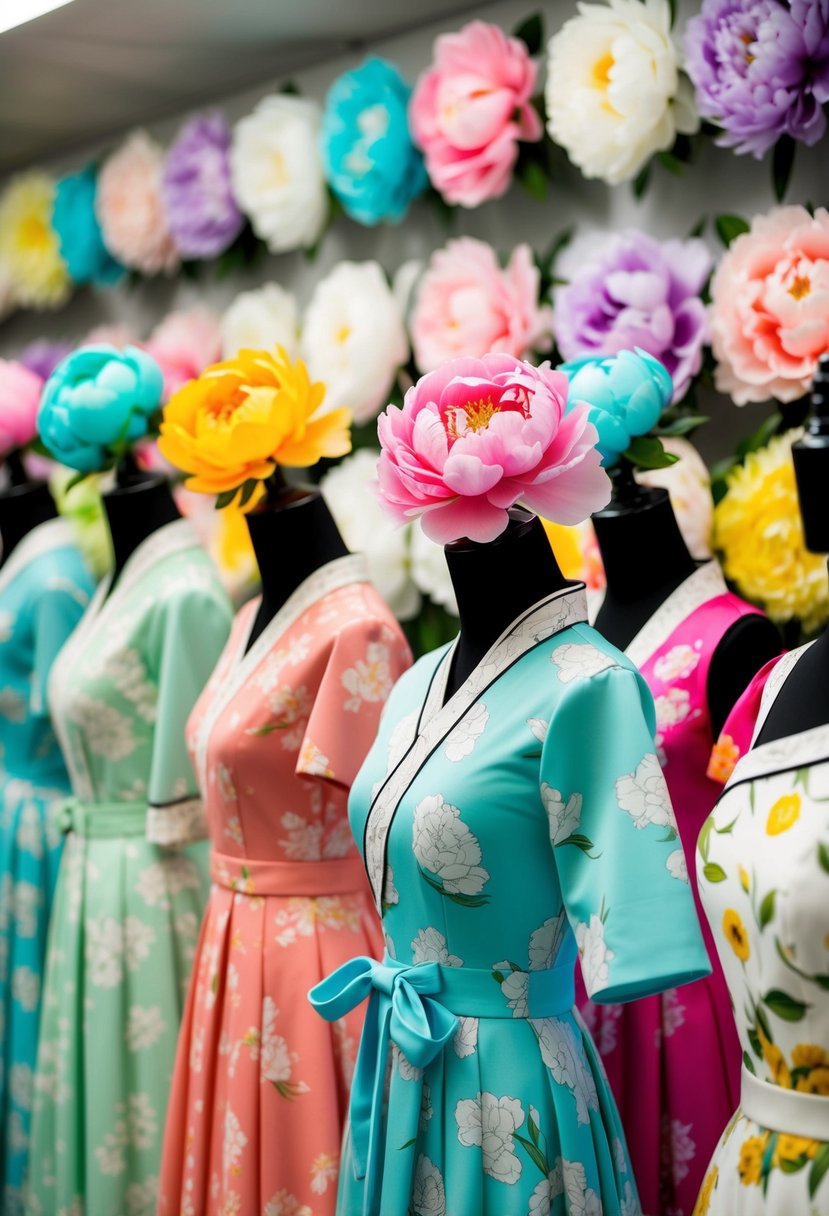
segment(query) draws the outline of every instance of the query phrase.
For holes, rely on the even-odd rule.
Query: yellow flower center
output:
[[[44,249],[47,245],[49,240],[49,231],[46,224],[38,215],[28,215],[21,222],[18,228],[20,244],[30,248]]]
[[[343,323],[337,330],[335,334],[335,342],[340,345],[344,344],[350,336],[352,331],[351,327],[347,324]]]
[[[477,432],[486,429],[495,413],[500,412],[500,406],[493,403],[492,398],[488,397],[469,402],[464,406],[451,411],[447,418],[447,430],[450,438],[454,440],[470,432]]]
[[[593,81],[598,88],[605,91],[609,88],[611,81],[610,74],[615,62],[612,54],[608,52],[596,61],[593,67]]]
[[[794,793],[779,798],[772,807],[769,813],[766,825],[766,833],[770,836],[781,834],[789,830],[799,818],[801,809],[801,799],[798,794]]]
[[[796,275],[791,285],[788,289],[788,293],[797,301],[799,301],[808,295],[811,289],[811,282],[809,277],[805,275]]]
[[[285,159],[281,151],[276,150],[271,155],[271,179],[273,186],[280,188],[286,186],[290,180],[290,176],[287,170]]]
[[[736,956],[744,962],[750,957],[750,946],[747,933],[739,915],[734,909],[726,909],[722,923],[724,933]]]

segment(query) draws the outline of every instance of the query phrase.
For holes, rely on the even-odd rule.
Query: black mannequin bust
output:
[[[109,592],[115,587],[127,561],[141,543],[163,526],[180,518],[180,513],[175,503],[168,479],[164,475],[141,470],[131,455],[124,458],[117,466],[115,486],[102,496],[112,541],[114,560]]]
[[[491,543],[478,543],[462,539],[445,546],[445,555],[459,610],[460,632],[447,682],[446,699],[450,697],[468,677],[496,640],[525,610],[554,592],[570,584],[561,572],[540,520],[521,508],[511,508],[508,528]]]
[[[7,455],[5,462],[9,485],[0,493],[0,538],[2,545],[0,556],[0,567],[5,562],[23,537],[40,524],[56,517],[58,512],[48,484],[44,481],[30,480],[18,452]]]
[[[635,481],[630,463],[624,461],[614,481],[614,496],[609,506],[592,517],[607,579],[606,594],[595,623],[599,632],[623,651],[662,604],[698,567],[683,539],[667,491],[642,487]],[[737,699],[760,667],[780,651],[780,637],[772,623],[760,615],[749,615],[735,622],[722,638],[711,660],[707,685],[708,710],[715,738]]]
[[[311,574],[330,561],[349,553],[320,491],[313,486],[290,486],[278,469],[266,484],[266,495],[245,517],[259,568],[262,590],[262,598],[247,644],[248,650],[296,588]]]

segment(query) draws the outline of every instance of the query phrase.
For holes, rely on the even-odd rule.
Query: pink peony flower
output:
[[[0,453],[4,454],[13,449],[22,447],[30,443],[37,435],[37,415],[43,383],[42,378],[18,362],[0,359]]]
[[[739,405],[774,397],[783,402],[793,401],[809,390],[819,357],[829,349],[829,210],[818,208],[813,218],[802,205],[778,207],[754,219],[750,230],[735,239],[723,257],[712,282],[711,330],[713,351],[717,360],[716,385]]]
[[[142,131],[136,131],[107,159],[99,173],[95,205],[105,244],[113,256],[124,265],[148,275],[174,271],[179,263],[179,254],[167,224],[161,186],[164,157],[161,147]]]
[[[461,357],[424,376],[407,391],[402,408],[389,405],[379,419],[378,430],[382,451],[378,463],[378,495],[399,524],[420,516],[424,534],[441,545],[465,537],[478,542],[493,541],[508,525],[508,509],[518,502],[555,523],[577,524],[610,501],[610,483],[596,448],[596,430],[588,420],[588,406],[579,405],[567,412],[568,379],[547,365],[538,368],[505,354],[492,354],[479,358]]]
[[[529,245],[515,247],[506,268],[502,269],[491,246],[470,236],[449,241],[446,247],[434,253],[417,289],[410,324],[416,363],[423,372],[432,371],[450,359],[463,355],[479,357],[489,353],[507,353],[519,359],[533,349],[547,350],[551,344],[552,309],[539,305],[540,278]]]
[[[530,100],[536,80],[537,66],[520,40],[506,36],[497,26],[474,20],[457,33],[441,35],[436,39],[433,65],[419,78],[410,102],[409,115],[413,140],[422,149],[431,182],[447,201],[474,208],[487,199],[498,198],[507,191],[518,154],[518,141],[536,141],[542,137],[543,125]]]
[[[221,341],[218,318],[206,308],[198,307],[172,313],[157,326],[144,346],[160,365],[164,378],[164,400],[168,400],[171,395],[188,380],[197,378],[207,366],[219,360],[221,356]]]

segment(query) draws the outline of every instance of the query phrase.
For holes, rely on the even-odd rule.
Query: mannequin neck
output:
[[[103,495],[103,503],[109,525],[114,557],[110,591],[114,588],[128,560],[142,542],[163,526],[181,518],[167,478],[161,475],[141,471],[132,461],[124,461],[118,468],[115,487]]]
[[[755,746],[787,737],[829,723],[829,626],[800,658],[785,680],[776,697],[755,742]]]
[[[268,487],[267,496],[245,517],[259,568],[262,587],[262,599],[248,644],[252,644],[290,596],[305,579],[329,562],[349,553],[321,493],[312,486],[292,487],[279,480]]]
[[[2,546],[0,561],[1,566],[24,536],[41,524],[57,516],[57,509],[47,482],[29,480],[21,459],[16,452],[6,457],[6,466],[9,478],[9,485],[0,495],[0,539]]]
[[[512,509],[507,529],[494,541],[484,544],[461,540],[445,546],[445,555],[459,610],[460,634],[453,658],[447,686],[447,698],[464,682],[501,634],[528,608],[568,584],[558,565],[540,520],[520,509]]]

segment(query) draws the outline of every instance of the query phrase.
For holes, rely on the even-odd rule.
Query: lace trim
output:
[[[207,826],[201,798],[195,797],[190,799],[167,806],[149,806],[146,819],[146,837],[149,843],[164,846],[183,845],[207,838]]]
[[[799,660],[813,643],[809,643],[795,650],[785,653],[772,670],[763,689],[757,718],[755,722],[751,740],[752,748],[758,736],[778,695],[791,672]]]
[[[709,600],[726,593],[728,589],[719,564],[712,559],[698,568],[673,591],[647,621],[625,649],[625,655],[640,669],[645,663],[667,640],[674,631],[690,614]]]

